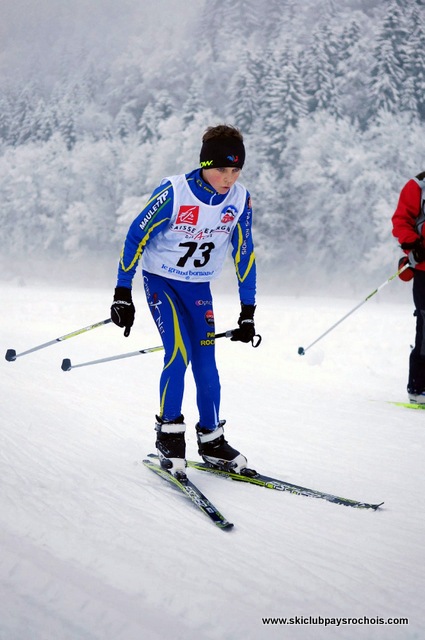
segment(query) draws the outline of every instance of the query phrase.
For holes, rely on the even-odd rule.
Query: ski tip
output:
[[[16,355],[16,351],[13,349],[9,349],[6,351],[5,358],[6,360],[10,362],[15,361],[17,356]]]
[[[375,511],[379,509],[384,503],[385,502],[381,502],[381,503],[373,505],[373,507],[372,507]]]
[[[63,359],[62,363],[61,368],[63,371],[67,371],[71,370],[72,366],[71,364],[71,360],[66,358],[67,359]]]
[[[418,403],[404,402],[391,401],[387,401],[388,404],[392,404],[392,405],[404,408],[420,410],[425,410],[425,404]]]

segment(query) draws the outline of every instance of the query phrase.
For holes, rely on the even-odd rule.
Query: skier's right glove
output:
[[[410,243],[402,243],[401,248],[405,250],[410,251],[415,262],[416,263],[420,263],[425,261],[425,247],[423,243],[423,239],[418,237],[414,242]]]
[[[124,335],[126,337],[130,336],[131,327],[133,326],[135,315],[135,308],[132,299],[131,289],[124,287],[116,287],[114,294],[114,301],[111,307],[110,313],[111,319],[117,326],[125,328]]]

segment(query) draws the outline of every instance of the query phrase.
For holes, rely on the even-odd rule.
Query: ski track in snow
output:
[[[64,372],[60,368],[63,357],[70,357],[73,364],[160,344],[139,287],[136,291],[137,322],[128,340],[114,325],[105,326],[8,363],[3,358],[0,371],[2,393],[0,441],[0,639],[10,640],[157,640],[168,637],[178,640],[358,639],[419,640],[425,637],[424,514],[422,506],[425,415],[389,405],[388,400],[405,400],[408,350],[415,328],[409,296],[397,301],[383,292],[300,358],[297,346],[305,347],[356,304],[359,300],[284,296],[258,298],[257,327],[264,340],[258,350],[223,339],[216,343],[223,394],[221,416],[227,419],[226,435],[260,472],[309,487],[371,502],[386,501],[378,512],[359,510],[234,482],[195,471],[189,473],[198,486],[236,527],[224,533],[171,487],[142,466],[142,458],[155,448],[153,426],[162,356],[160,352]],[[0,285],[4,310],[1,345],[19,352],[109,316],[110,290],[58,289],[39,286],[19,287]],[[262,617],[378,618],[408,617],[410,625],[263,625]],[[186,416],[188,457],[197,458],[195,392],[189,370],[183,411]],[[237,296],[218,291],[215,296],[217,332],[231,328],[238,315]]]

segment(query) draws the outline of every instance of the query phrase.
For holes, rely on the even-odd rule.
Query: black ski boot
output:
[[[247,459],[238,451],[229,445],[224,436],[224,432],[223,428],[225,421],[220,421],[216,429],[210,430],[200,427],[199,422],[196,426],[198,445],[198,451],[204,461],[215,467],[239,473],[247,467]]]
[[[186,462],[185,455],[185,426],[183,414],[177,418],[171,421],[165,421],[156,415],[156,421],[155,429],[157,432],[156,446],[161,467],[172,473],[174,476],[185,475]]]

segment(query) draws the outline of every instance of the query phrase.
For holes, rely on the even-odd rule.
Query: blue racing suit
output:
[[[186,370],[190,361],[196,385],[200,427],[214,429],[219,422],[220,382],[215,360],[215,327],[210,281],[219,275],[227,249],[231,244],[241,304],[255,305],[256,281],[256,267],[252,235],[252,212],[250,195],[242,185],[235,183],[228,194],[218,194],[202,177],[202,172],[199,168],[185,175],[165,178],[155,190],[143,209],[130,226],[121,255],[118,271],[117,286],[131,289],[138,262],[142,259],[143,279],[147,301],[165,349],[163,369],[160,380],[160,417],[165,421],[172,421],[181,415]]]

